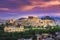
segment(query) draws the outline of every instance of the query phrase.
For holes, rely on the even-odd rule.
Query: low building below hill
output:
[[[20,32],[24,31],[24,26],[17,27],[9,26],[10,27],[5,27],[4,30],[4,32]]]

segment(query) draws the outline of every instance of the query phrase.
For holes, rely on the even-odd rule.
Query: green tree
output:
[[[5,25],[3,24],[0,25],[0,30],[4,30]]]

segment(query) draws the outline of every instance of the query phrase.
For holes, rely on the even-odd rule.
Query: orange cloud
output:
[[[58,1],[52,1],[48,2],[45,2],[43,6],[51,6],[56,5],[60,5],[60,2]]]
[[[32,10],[32,9],[37,7],[38,9],[38,7],[43,8],[47,8],[51,7],[51,9],[54,5],[56,8],[59,4],[60,6],[60,1],[58,0],[57,0],[45,1],[47,2],[43,1],[39,0],[41,1],[38,0],[30,0],[28,1],[32,4],[30,5],[25,5],[19,8],[19,10],[25,11]]]
[[[46,7],[56,5],[60,5],[60,1],[58,0],[53,0],[45,2],[46,1],[43,1],[39,0],[41,1],[34,0],[36,1],[33,0],[29,1],[33,4],[31,5],[34,5],[42,7]]]
[[[6,10],[6,11],[10,9],[8,8],[0,8],[0,10]]]
[[[25,5],[27,6],[24,6],[20,9],[24,11],[28,10],[32,10],[35,6],[29,5]]]

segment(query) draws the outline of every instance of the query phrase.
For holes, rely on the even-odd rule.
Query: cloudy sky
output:
[[[17,18],[21,17],[25,16],[23,17],[30,16],[32,15],[33,16],[47,16],[45,15],[52,16],[59,16],[60,18],[60,0],[0,0],[0,18],[5,19]]]

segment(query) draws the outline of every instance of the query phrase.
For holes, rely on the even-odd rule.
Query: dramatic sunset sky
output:
[[[32,16],[30,15],[35,16],[47,16],[45,15],[52,16],[56,16],[60,17],[60,0],[0,0],[0,18],[3,19],[8,19],[15,18],[24,17],[22,16],[26,17],[27,16]]]

